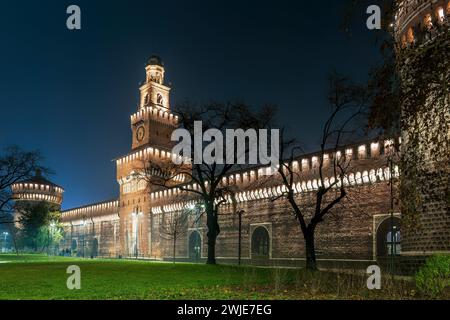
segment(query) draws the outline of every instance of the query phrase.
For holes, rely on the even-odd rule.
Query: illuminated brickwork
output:
[[[37,203],[44,202],[49,204],[51,210],[60,210],[63,198],[64,189],[61,187],[46,179],[42,176],[40,171],[37,171],[35,176],[29,179],[18,182],[12,185],[11,187],[15,204],[15,221],[18,221],[22,210],[35,206]],[[15,224],[19,227],[19,223]]]
[[[444,90],[437,84],[426,89],[427,96],[424,103],[412,100],[402,106],[402,158],[403,168],[402,187],[406,190],[402,195],[403,207],[410,210],[403,210],[402,254],[406,256],[424,256],[436,253],[450,251],[450,129],[450,97],[436,99]],[[450,26],[450,0],[405,0],[398,2],[399,6],[396,18],[396,36],[401,48],[398,55],[403,61],[401,72],[403,85],[412,87],[412,92],[418,92],[416,79],[423,79],[422,74],[431,74],[439,65],[449,60],[450,44],[449,34]],[[443,52],[422,55],[423,52],[432,52],[438,50]],[[444,76],[441,71],[437,78]],[[434,57],[440,57],[437,62]],[[426,67],[416,68],[417,65]],[[449,71],[447,66],[447,76]]]
[[[154,95],[142,99],[138,112],[131,116],[133,135],[131,153],[116,159],[118,181],[120,188],[120,197],[116,200],[68,210],[63,213],[63,221],[66,226],[66,247],[77,248],[77,254],[109,256],[136,257],[159,259],[169,259],[172,255],[172,242],[160,233],[160,225],[165,223],[165,215],[182,210],[195,204],[195,198],[178,190],[149,189],[139,175],[144,159],[151,158],[156,161],[171,158],[168,136],[177,124],[177,117],[171,114],[167,96],[161,101],[164,105],[159,105],[152,100]],[[384,150],[386,145],[391,145],[393,141],[369,141],[355,145],[350,145],[337,152],[326,154],[324,166],[330,170],[330,157],[346,157],[352,160],[352,169],[342,183],[348,185],[350,200],[337,208],[333,215],[342,219],[328,219],[319,228],[317,238],[318,257],[320,261],[350,261],[370,263],[377,257],[377,231],[380,225],[389,218],[390,189],[388,185],[390,175]],[[285,201],[272,202],[270,198],[280,193],[283,187],[277,176],[268,180],[263,173],[267,168],[257,167],[239,172],[235,172],[223,179],[222,184],[238,186],[240,191],[236,194],[237,208],[244,211],[242,222],[242,259],[248,263],[269,264],[295,264],[304,259],[303,239],[298,225],[290,212],[290,208]],[[230,202],[221,208],[220,219],[221,231],[217,243],[217,256],[219,261],[229,261],[237,259],[238,229],[238,219]],[[177,257],[181,259],[198,260],[206,257],[207,241],[204,217],[196,223],[193,216],[188,225],[188,230],[177,243]],[[298,159],[293,165],[303,178],[294,185],[298,196],[307,201],[318,185],[317,169],[318,154],[310,154]],[[147,68],[147,84],[141,88],[141,94],[147,94],[152,81],[158,85],[157,90],[164,82],[164,70],[160,59],[152,58],[155,67]],[[138,126],[146,126],[146,133],[156,130],[166,133],[158,139],[140,134],[139,144],[135,140],[138,136]],[[398,167],[394,167],[395,182],[399,175]],[[332,182],[330,177],[325,183]]]

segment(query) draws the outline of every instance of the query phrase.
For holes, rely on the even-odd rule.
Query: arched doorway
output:
[[[252,257],[255,258],[262,258],[266,259],[269,258],[270,248],[270,237],[268,231],[265,227],[259,226],[253,232],[251,241],[251,247]]]
[[[189,256],[190,260],[195,261],[199,261],[201,257],[201,237],[199,232],[198,231],[194,231],[190,234],[189,239]]]
[[[76,251],[78,247],[77,241],[76,239],[72,239],[71,245],[71,249],[72,251]]]
[[[95,237],[92,243],[92,245],[91,256],[93,257],[97,257],[98,255],[98,239],[96,238]]]
[[[78,244],[76,239],[72,239],[70,250],[69,252],[69,249],[66,249],[66,254],[71,255],[72,255],[76,256],[77,254],[78,248]]]
[[[401,231],[400,227],[401,225],[401,221],[398,217],[394,217],[391,222],[391,218],[388,218],[381,222],[381,223],[378,227],[376,237],[377,257],[384,257],[394,255],[399,255],[401,252]]]

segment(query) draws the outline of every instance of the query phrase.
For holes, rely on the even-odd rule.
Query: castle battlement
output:
[[[64,189],[41,176],[40,170],[38,171],[35,177],[15,183],[11,186],[11,190],[13,194],[13,199],[18,203],[26,203],[39,202],[43,201],[55,204],[59,207],[63,201],[63,197]]]
[[[338,159],[344,156],[348,161],[353,161],[356,167],[368,167],[363,170],[355,172],[358,181],[360,179],[366,180],[365,176],[370,177],[369,180],[373,181],[375,176],[380,176],[384,175],[374,171],[379,170],[378,166],[380,161],[374,161],[367,165],[367,160],[381,160],[387,163],[386,161],[382,160],[385,156],[385,150],[395,145],[394,139],[390,139],[377,142],[360,143],[343,147],[340,151],[324,153],[324,171],[331,166],[331,162],[334,157]],[[221,186],[233,186],[245,188],[250,186],[259,180],[265,181],[267,176],[271,176],[271,167],[255,167],[241,171],[233,172],[222,179]],[[303,182],[307,190],[309,185],[317,185],[317,179],[320,155],[316,152],[309,155],[300,157],[297,160],[292,162],[294,172],[301,173],[303,177],[309,178]],[[159,190],[150,194],[150,199],[164,199],[168,196],[175,195],[179,195],[182,191],[177,188],[166,190]],[[186,186],[186,188],[195,190],[200,188],[196,184]],[[399,137],[398,144],[399,146],[401,141]],[[300,183],[299,189],[303,189]],[[276,182],[277,178],[271,180]],[[349,175],[349,179],[354,180]]]
[[[73,220],[96,216],[104,216],[109,215],[113,213],[118,214],[119,210],[119,200],[112,200],[110,201],[100,202],[80,207],[62,211],[62,221],[65,222]]]
[[[450,0],[404,0],[402,1],[398,1],[398,8],[395,23],[395,32],[400,44],[404,47],[415,44],[419,44],[429,40],[442,29],[449,27],[450,13]]]
[[[130,116],[132,124],[134,124],[140,121],[152,119],[159,122],[168,124],[174,126],[178,125],[178,116],[171,113],[160,108],[154,107],[142,107],[139,111]]]
[[[150,158],[155,159],[166,160],[170,160],[181,159],[182,157],[176,155],[171,153],[170,151],[164,150],[160,148],[154,147],[147,147],[130,153],[117,159],[116,160],[116,165],[119,166],[127,164],[137,160],[144,161]]]
[[[368,170],[351,172],[344,176],[343,181],[335,183],[334,177],[324,177],[324,187],[328,187],[333,184],[336,189],[341,187],[341,182],[346,186],[356,187],[380,182],[389,181],[391,175],[389,166],[385,166]],[[262,187],[246,191],[236,192],[235,197],[236,203],[243,203],[261,200],[269,200],[281,196],[287,189],[284,184],[271,187]],[[184,210],[193,206],[198,202],[191,200],[151,207],[151,213],[169,213]],[[315,191],[321,186],[321,182],[317,179],[297,181],[294,185],[294,190],[296,194],[304,194]],[[187,193],[175,187],[175,189],[160,191],[152,193],[150,198],[157,203],[159,199],[162,202],[170,202],[171,198]],[[396,179],[400,176],[399,167],[394,165],[392,178]],[[227,196],[226,204],[231,205],[234,201],[231,196]]]

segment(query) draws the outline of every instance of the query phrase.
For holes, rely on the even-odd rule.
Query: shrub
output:
[[[415,277],[416,285],[420,291],[424,294],[429,296],[436,297],[442,293],[447,286],[450,286],[450,255],[437,255],[428,259],[424,265],[420,268]]]

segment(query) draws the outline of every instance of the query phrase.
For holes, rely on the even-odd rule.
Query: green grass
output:
[[[365,276],[357,275],[340,275],[321,272],[312,276],[301,270],[228,266],[220,265],[216,266],[197,264],[178,264],[123,260],[97,260],[57,257],[48,257],[44,255],[0,255],[0,299],[390,299],[419,298],[411,283],[397,282],[393,285],[386,282],[385,289],[376,292],[365,289]],[[66,283],[68,276],[65,271],[69,265],[78,265],[81,269],[81,290],[67,290]]]
[[[270,270],[239,268],[228,266],[207,266],[207,265],[159,263],[140,261],[118,260],[95,260],[58,257],[49,257],[42,255],[0,255],[0,299],[162,299],[221,298],[225,299],[231,296],[226,288],[246,284],[262,285],[268,282]],[[67,290],[66,283],[68,276],[66,270],[69,265],[78,265],[81,270],[81,290]]]

